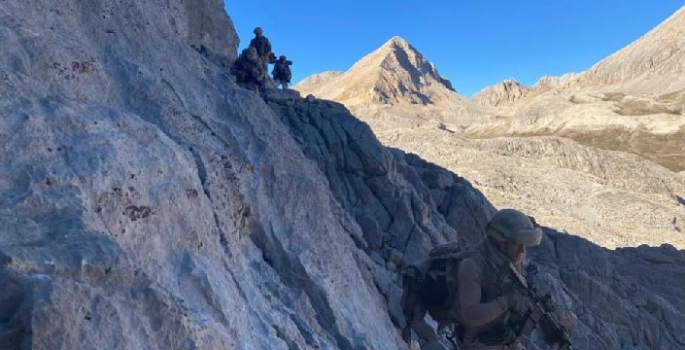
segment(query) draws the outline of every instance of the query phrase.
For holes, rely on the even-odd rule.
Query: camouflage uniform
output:
[[[259,27],[254,29],[255,38],[252,39],[249,46],[255,48],[259,57],[263,71],[266,72],[268,71],[268,64],[272,62],[273,57],[272,48],[270,42],[263,34],[263,30]]]
[[[461,261],[458,266],[448,271],[448,279],[456,278],[459,285],[453,308],[457,314],[457,319],[465,328],[463,339],[460,349],[473,350],[500,350],[519,349],[519,344],[508,346],[497,345],[485,346],[480,342],[485,338],[511,338],[517,336],[511,329],[506,329],[509,322],[515,323],[519,321],[509,311],[507,295],[512,293],[513,281],[504,278],[509,267],[509,259],[505,256],[492,244],[486,241],[476,254]],[[519,261],[515,265],[517,269],[522,270],[523,262]]]
[[[272,76],[275,82],[277,87],[281,86],[285,89],[287,89],[290,82],[292,73],[291,72],[290,66],[292,63],[292,61],[286,59],[286,56],[281,55],[278,60],[275,64],[272,72]]]
[[[238,85],[247,89],[258,93],[260,88],[263,84],[264,77],[265,73],[263,69],[256,51],[257,50],[251,47],[242,51],[242,52],[231,68],[231,72],[236,78]]]
[[[453,302],[452,310],[456,313],[457,319],[465,329],[460,350],[514,350],[523,348],[516,340],[519,336],[512,325],[521,325],[524,321],[517,318],[521,309],[529,307],[527,299],[515,293],[515,281],[511,279],[509,271],[510,263],[523,274],[526,259],[524,250],[515,262],[500,249],[497,242],[510,241],[523,246],[533,246],[539,244],[542,236],[542,231],[534,222],[518,211],[505,209],[497,213],[487,226],[488,237],[473,255],[464,259],[456,266],[448,266],[447,274],[448,284],[457,282],[458,287]]]
[[[422,350],[449,350],[453,348],[463,350],[526,350],[519,342],[539,327],[551,349],[565,348],[571,349],[571,341],[567,330],[554,315],[547,303],[550,299],[539,295],[529,283],[525,275],[526,259],[526,247],[539,245],[543,234],[542,230],[531,217],[512,209],[502,209],[493,216],[486,227],[486,240],[474,250],[464,249],[454,244],[441,245],[431,250],[427,259],[417,264],[407,266],[402,272],[403,294],[400,304],[406,321],[401,334],[406,343],[411,343],[412,330],[418,337]],[[437,332],[424,321],[427,312],[438,324]]]

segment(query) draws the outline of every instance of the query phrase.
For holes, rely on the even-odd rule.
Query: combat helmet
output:
[[[500,242],[509,241],[529,247],[539,245],[542,239],[542,230],[532,217],[526,215],[517,210],[511,209],[502,209],[495,214],[490,220],[486,228],[487,235]]]
[[[254,34],[263,34],[263,31],[261,27],[256,27],[253,31]]]

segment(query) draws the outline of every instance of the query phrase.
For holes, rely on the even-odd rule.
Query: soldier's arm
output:
[[[503,314],[507,309],[506,299],[501,297],[489,302],[481,303],[481,271],[473,259],[466,258],[462,261],[458,270],[458,299],[461,322],[468,328],[472,328],[484,325],[493,321]]]

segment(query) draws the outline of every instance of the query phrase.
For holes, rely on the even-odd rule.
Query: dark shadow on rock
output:
[[[494,209],[484,196],[467,181],[443,168],[400,150],[386,147],[381,144],[367,124],[354,117],[346,107],[336,102],[311,98],[304,99],[296,97],[283,101],[282,95],[275,98],[265,97],[267,102],[287,126],[307,157],[316,162],[329,181],[330,188],[340,205],[354,217],[364,231],[361,235],[367,239],[366,246],[380,247],[375,251],[388,261],[393,251],[400,251],[407,262],[424,255],[433,245],[457,239],[457,231],[461,240],[472,242],[479,241],[482,236],[482,230],[473,231],[474,227],[483,228]]]
[[[421,84],[420,78],[428,73],[451,91],[455,91],[449,80],[443,78],[436,74],[435,69],[431,64],[420,55],[417,50],[410,45],[410,49],[416,52],[416,53],[420,58],[420,64],[417,68],[409,59],[408,53],[403,49],[399,47],[395,48],[396,57],[397,57],[402,67],[409,72],[413,83],[417,86]]]
[[[624,349],[653,348],[685,349],[685,318],[679,310],[685,309],[685,291],[679,281],[685,281],[685,252],[667,244],[657,247],[642,246],[620,248],[612,250],[597,245],[581,237],[545,228],[546,238],[540,246],[529,249],[530,259],[543,266],[543,270],[561,282],[563,287],[572,298],[571,310],[579,320],[576,324],[585,334],[577,332],[574,336],[575,342],[594,344],[589,348]]]
[[[21,316],[30,311],[30,306],[31,282],[29,277],[20,273],[13,271],[4,269],[0,269],[0,284],[2,287],[2,292],[0,292],[0,343],[3,349],[14,350],[22,349],[22,343],[30,343],[30,326],[25,323],[26,320]]]

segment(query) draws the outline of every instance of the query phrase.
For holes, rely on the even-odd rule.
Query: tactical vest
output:
[[[509,264],[508,260],[504,260],[497,262],[501,257],[492,256],[493,251],[486,250],[474,256],[482,271],[481,294],[481,303],[490,302],[502,296],[510,294],[515,290],[517,282],[512,278],[509,272]],[[487,325],[477,330],[477,338],[483,345],[510,345],[518,338],[520,329],[524,321],[507,312],[498,319]]]

